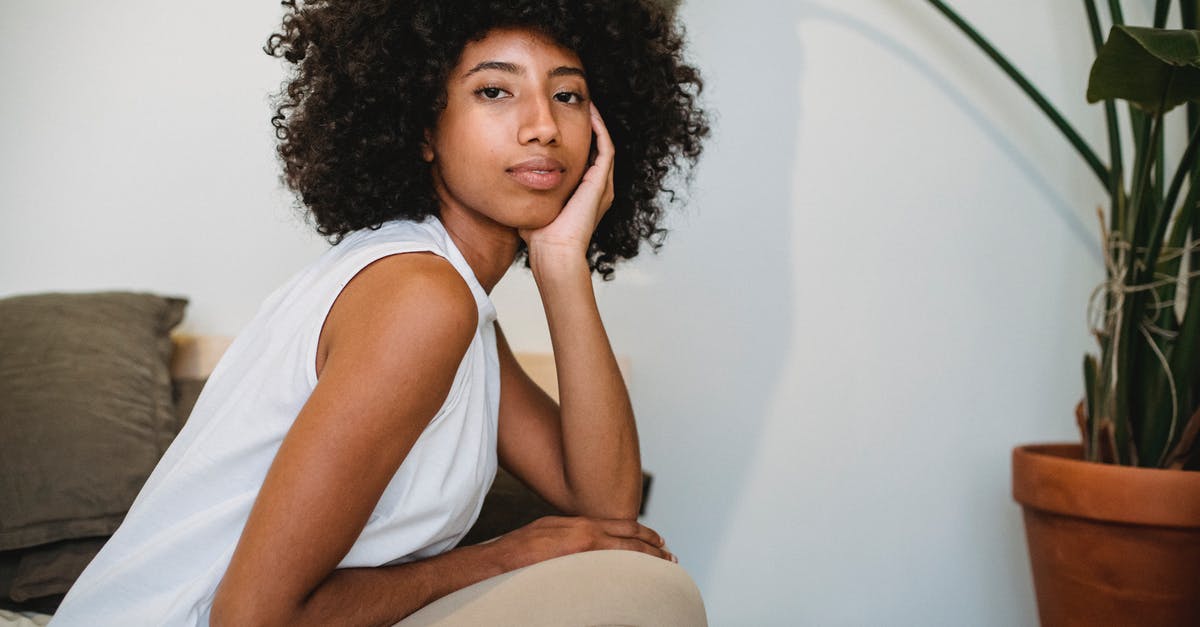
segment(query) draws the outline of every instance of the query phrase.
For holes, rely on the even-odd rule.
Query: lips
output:
[[[535,190],[549,190],[559,186],[564,179],[565,167],[562,163],[554,159],[545,157],[538,157],[521,162],[506,169],[506,173],[518,183]]]

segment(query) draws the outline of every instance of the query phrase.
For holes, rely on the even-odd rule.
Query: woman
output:
[[[283,3],[291,10],[266,49],[298,66],[274,117],[286,179],[332,248],[268,298],[216,367],[186,426],[163,457],[120,528],[65,598],[54,624],[391,624],[448,594],[524,567],[595,549],[626,549],[673,561],[658,533],[636,522],[642,474],[634,417],[591,291],[591,271],[612,275],[614,262],[636,255],[642,239],[659,245],[664,178],[675,164],[695,162],[708,126],[694,102],[700,79],[680,58],[681,42],[664,15],[639,1],[372,2]],[[521,371],[500,329],[488,293],[518,257],[525,259],[537,283],[550,327],[559,378],[561,409]],[[498,462],[569,517],[546,517],[488,543],[454,549],[474,521]]]

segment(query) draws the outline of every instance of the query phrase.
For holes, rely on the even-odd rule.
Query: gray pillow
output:
[[[108,537],[69,540],[9,551],[0,551],[0,608],[15,611],[31,611],[51,614],[55,612],[63,597],[106,542]],[[182,378],[172,380],[176,422],[173,432],[177,432],[188,419],[206,380]]]
[[[22,550],[14,575],[9,585],[8,595],[13,601],[22,603],[55,595],[65,594],[109,538],[103,537],[63,541]]]
[[[142,293],[108,292],[84,294],[35,294],[0,299],[0,434],[0,548],[0,552],[61,541],[110,535],[117,528],[142,485],[175,435],[176,422],[169,369],[172,346],[168,332],[181,321],[188,300]]]

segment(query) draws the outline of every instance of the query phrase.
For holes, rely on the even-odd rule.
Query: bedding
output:
[[[178,424],[169,369],[172,346],[170,331],[181,321],[187,302],[185,298],[116,291],[112,292],[31,294],[0,298],[0,431],[6,436],[0,440],[0,597],[8,609],[41,609],[53,606],[98,548],[104,538],[117,528],[140,488],[173,437]]]
[[[33,612],[17,612],[0,609],[0,627],[43,627],[48,624],[51,617],[50,615]]]
[[[183,317],[186,298],[127,292],[22,295],[0,299],[0,431],[6,435],[0,441],[0,612],[0,627],[42,625],[117,525],[161,455],[184,422],[230,338],[171,334]],[[499,471],[478,518],[461,545],[483,542],[543,516],[560,513],[505,471]],[[553,362],[542,355],[517,357],[536,380],[553,393]]]

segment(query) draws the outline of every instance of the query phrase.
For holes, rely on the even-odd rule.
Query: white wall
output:
[[[143,0],[103,3],[74,0],[0,2],[0,205],[4,226],[0,233],[0,294],[43,290],[142,289],[189,296],[191,303],[184,328],[192,331],[233,334],[247,321],[268,292],[326,246],[297,219],[277,181],[267,98],[283,78],[280,64],[260,50],[281,16],[278,3],[228,1],[184,4]]]
[[[1104,191],[1063,140],[996,70],[923,1],[794,2],[690,0],[681,9],[716,117],[716,134],[662,256],[639,259],[598,290],[615,348],[630,357],[646,467],[657,477],[646,522],[661,531],[703,588],[713,625],[1034,625],[1035,615],[1018,508],[1010,501],[1008,452],[1018,442],[1072,439],[1071,407],[1080,395],[1086,296],[1101,277],[1094,213]],[[212,2],[194,6],[144,1],[103,4],[59,1],[0,4],[0,213],[0,294],[49,289],[137,288],[189,295],[188,330],[231,334],[249,319],[262,297],[324,246],[294,218],[277,184],[265,96],[280,80],[279,66],[258,50],[279,15],[273,3]],[[1022,67],[1104,153],[1101,110],[1082,103],[1091,50],[1079,2],[957,0],[954,4]],[[520,350],[549,347],[535,290],[525,271],[516,271],[494,293],[509,335]],[[1152,2],[1126,2],[1131,19],[1144,23]]]

